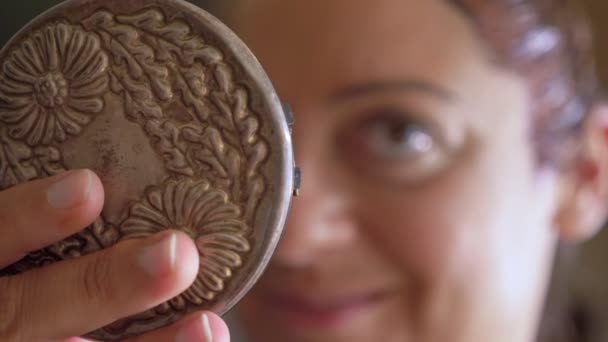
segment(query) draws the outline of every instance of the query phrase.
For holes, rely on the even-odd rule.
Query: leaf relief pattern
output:
[[[155,60],[155,52],[150,46],[144,43],[137,29],[129,25],[121,24],[115,20],[115,15],[108,11],[102,10],[95,13],[84,21],[85,27],[98,33],[112,57],[112,91],[124,94],[127,114],[133,118],[140,116],[147,118],[162,118],[163,114],[161,105],[157,99],[161,101],[168,101],[174,96],[168,78],[169,72],[166,66]]]
[[[37,176],[36,170],[31,164],[33,154],[30,148],[24,143],[17,141],[13,141],[8,135],[6,127],[0,127],[0,191],[11,187],[23,182],[33,179]]]

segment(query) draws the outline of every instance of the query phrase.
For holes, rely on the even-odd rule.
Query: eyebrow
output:
[[[434,96],[446,101],[452,100],[455,96],[448,90],[430,83],[418,80],[389,80],[385,81],[376,81],[363,83],[354,85],[339,89],[330,96],[330,102],[342,102],[354,98],[381,92],[394,90],[412,92],[419,92]]]

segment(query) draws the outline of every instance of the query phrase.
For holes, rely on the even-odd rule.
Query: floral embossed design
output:
[[[124,118],[139,126],[162,161],[167,175],[163,183],[147,184],[149,191],[126,196],[139,198],[138,202],[102,217],[84,231],[64,241],[29,255],[8,271],[21,272],[65,259],[85,255],[110,246],[124,239],[148,236],[163,230],[173,228],[184,231],[195,240],[200,256],[200,270],[193,286],[179,296],[152,310],[118,321],[89,335],[96,340],[122,340],[147,331],[151,325],[158,326],[170,323],[194,309],[206,309],[233,300],[238,273],[249,256],[254,263],[258,256],[249,252],[255,243],[253,231],[258,229],[257,215],[269,185],[262,165],[271,160],[271,146],[264,136],[262,114],[254,110],[256,99],[251,97],[249,86],[255,86],[239,66],[239,58],[230,49],[222,50],[213,34],[192,25],[192,21],[165,14],[164,5],[155,3],[133,13],[115,14],[111,4],[103,8],[88,7],[73,18],[52,19],[12,43],[3,55],[0,70],[0,188],[59,173],[70,166],[71,154],[64,159],[62,142],[72,136],[94,133],[105,139],[106,132],[99,132],[91,126],[87,132],[82,129],[99,114],[98,123],[105,122],[104,100],[115,109],[123,109]]]
[[[248,229],[242,219],[239,207],[230,202],[226,193],[212,188],[208,182],[185,180],[180,182],[170,181],[162,188],[156,188],[148,192],[145,200],[132,206],[130,210],[130,215],[120,227],[125,238],[145,237],[170,228],[178,229],[187,233],[195,240],[200,256],[200,271],[193,285],[185,292],[168,303],[176,310],[184,310],[188,302],[197,305],[214,300],[217,294],[224,290],[226,280],[232,277],[233,270],[242,265],[242,255],[251,249],[246,237]]]
[[[78,26],[62,23],[54,23],[35,32],[18,45],[4,61],[0,75],[0,121],[9,127],[9,133],[12,138],[24,141],[30,145],[49,144],[53,141],[64,142],[67,136],[80,134],[83,126],[89,123],[93,114],[100,113],[104,106],[102,96],[108,89],[109,78],[107,74],[108,57],[102,50],[99,38],[96,34],[87,32]]]

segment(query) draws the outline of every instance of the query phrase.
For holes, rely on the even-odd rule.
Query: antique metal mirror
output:
[[[193,310],[209,309],[221,314],[231,308],[251,287],[262,273],[279,239],[299,174],[294,168],[290,135],[291,116],[283,107],[262,68],[249,50],[228,28],[203,10],[182,0],[69,0],[51,9],[28,24],[9,41],[0,52],[0,190],[31,180],[57,174],[69,169],[90,168],[101,177],[106,191],[106,201],[102,215],[81,233],[59,243],[31,254],[2,272],[14,274],[61,260],[95,252],[127,239],[144,237],[169,228],[182,229],[194,239],[200,252],[201,271],[192,287],[179,296],[149,311],[120,321],[90,334],[93,339],[110,340],[128,338],[170,324]]]

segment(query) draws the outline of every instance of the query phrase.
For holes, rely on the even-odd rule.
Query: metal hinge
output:
[[[293,127],[295,123],[295,117],[291,108],[289,104],[283,101],[282,103],[283,110],[290,134],[294,133],[293,132]],[[293,176],[294,174],[293,187],[293,196],[297,198],[300,194],[301,187],[302,177],[301,169],[295,165],[294,161],[294,171]]]
[[[301,187],[302,177],[301,169],[299,167],[295,167],[294,172],[294,183],[293,195],[294,197],[298,197],[300,194]]]

